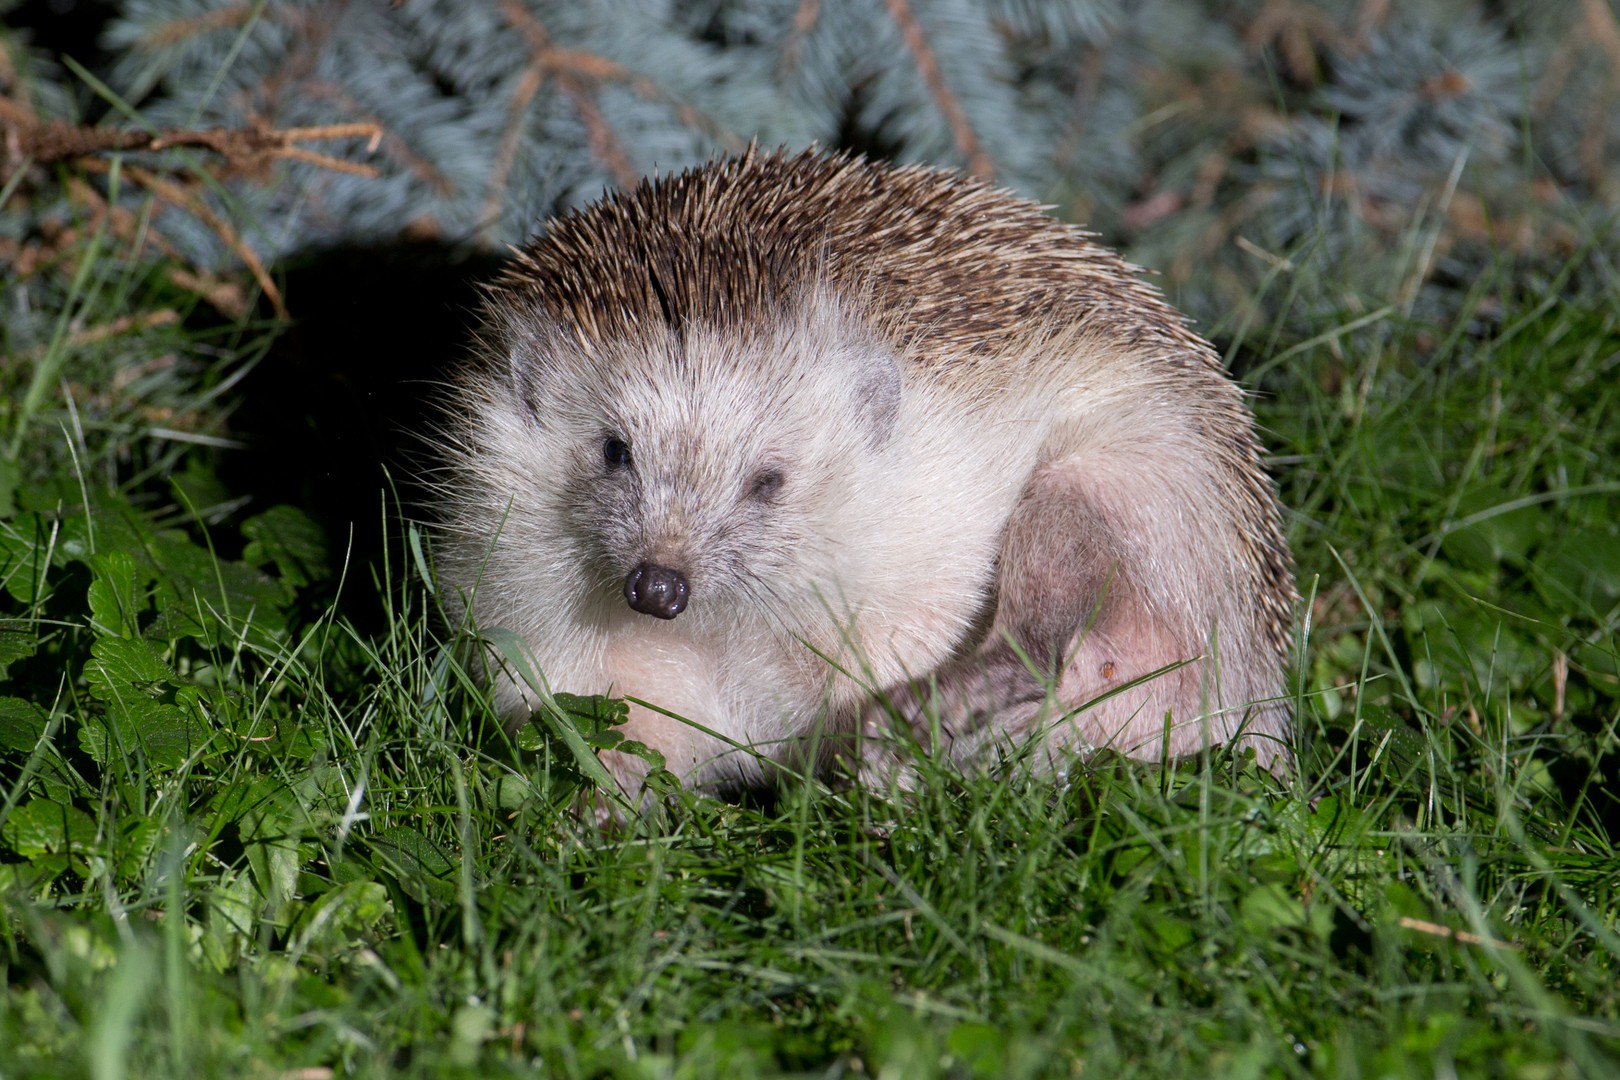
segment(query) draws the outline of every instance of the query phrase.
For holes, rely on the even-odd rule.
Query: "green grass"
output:
[[[78,346],[68,331],[173,302],[151,272],[91,251],[49,319],[7,341],[5,513],[0,525],[0,1076],[320,1075],[805,1076],[1612,1076],[1620,1066],[1620,809],[1620,321],[1614,295],[1508,299],[1499,323],[1408,326],[1396,314],[1323,316],[1314,335],[1250,331],[1243,341],[1288,505],[1308,608],[1299,672],[1301,779],[1289,787],[1221,753],[1163,769],[1101,758],[1075,767],[1068,782],[928,771],[912,798],[789,784],[771,806],[735,806],[681,795],[620,835],[601,835],[568,814],[584,780],[554,730],[510,744],[437,628],[424,536],[411,530],[373,577],[329,554],[318,530],[288,507],[246,517],[210,473],[207,422],[182,439],[150,416],[213,415],[274,328],[188,329],[184,319]],[[386,605],[385,630],[363,634],[342,616],[341,598],[374,594]],[[158,355],[175,361],[143,382],[115,376]]]

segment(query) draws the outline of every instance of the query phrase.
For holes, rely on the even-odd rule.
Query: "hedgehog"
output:
[[[974,769],[1011,756],[1057,770],[1099,748],[1154,761],[1229,742],[1278,772],[1292,760],[1284,671],[1296,593],[1277,500],[1245,398],[1210,345],[1123,258],[1014,193],[946,169],[882,164],[847,154],[756,150],[648,181],[556,218],[487,285],[470,355],[451,382],[437,491],[437,569],[454,616],[517,634],[544,682],[538,688],[508,669],[491,675],[493,701],[512,725],[526,721],[545,692],[609,695],[630,701],[622,734],[652,747],[687,785],[720,794],[767,784],[783,768],[875,784],[905,783],[921,753]],[[643,799],[644,757],[606,750],[601,757],[630,800]]]

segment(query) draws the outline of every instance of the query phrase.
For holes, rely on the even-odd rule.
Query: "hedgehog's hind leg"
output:
[[[1220,601],[1211,601],[1204,615],[1197,600],[1205,585],[1219,588],[1228,575],[1202,562],[1221,549],[1184,522],[1219,520],[1218,508],[1182,504],[1187,494],[1162,485],[1132,483],[1130,465],[1077,454],[1046,464],[1028,481],[1000,545],[995,615],[982,645],[951,660],[926,678],[894,689],[868,711],[863,728],[866,772],[896,772],[893,758],[877,737],[896,714],[908,723],[919,746],[964,764],[981,760],[996,747],[1011,749],[1050,724],[1047,749],[1106,746],[1137,757],[1186,754],[1230,734],[1234,722],[1211,732],[1207,712],[1221,696],[1207,681],[1219,674],[1217,665],[1203,663]]]

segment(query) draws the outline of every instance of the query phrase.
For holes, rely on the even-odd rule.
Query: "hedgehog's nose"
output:
[[[689,593],[688,583],[680,571],[643,562],[629,573],[625,581],[624,591],[626,599],[633,610],[665,619],[673,619],[685,609]]]

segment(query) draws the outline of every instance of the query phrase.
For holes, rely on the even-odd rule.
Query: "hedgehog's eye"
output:
[[[764,469],[754,475],[750,480],[747,495],[750,500],[765,502],[774,500],[779,494],[785,483],[785,476],[780,469]]]
[[[625,468],[632,464],[632,456],[630,446],[626,441],[615,436],[608,436],[603,440],[602,447],[603,458],[606,465],[611,469]]]

